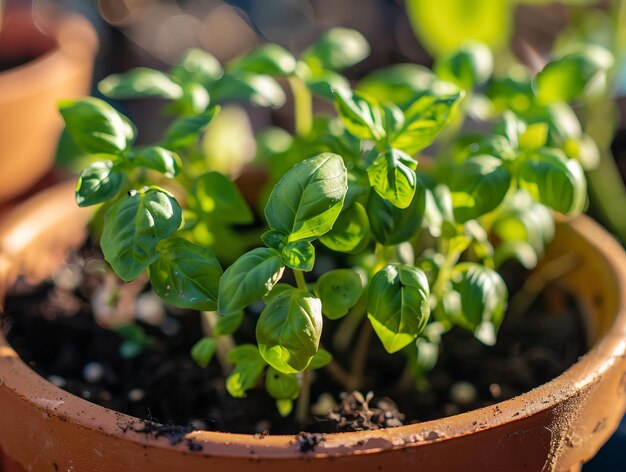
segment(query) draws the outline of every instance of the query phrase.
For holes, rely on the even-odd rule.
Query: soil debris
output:
[[[198,429],[192,425],[185,426],[170,424],[165,425],[146,420],[142,420],[142,427],[137,428],[132,426],[126,426],[124,431],[131,430],[135,432],[145,434],[154,438],[165,437],[171,445],[175,445],[185,441],[189,451],[196,452],[201,451],[203,448],[202,444],[192,439],[186,438],[186,435]]]
[[[374,430],[387,427],[393,427],[402,426],[406,416],[400,412],[397,406],[391,399],[383,397],[370,406],[374,397],[373,392],[369,392],[364,396],[360,391],[354,391],[350,393],[342,395],[342,401],[332,412],[328,414],[327,419],[336,423],[337,430],[342,431],[351,431]]]
[[[312,452],[316,449],[317,445],[326,440],[324,434],[311,433],[305,432],[300,432],[296,437],[296,444],[298,451],[303,453]]]

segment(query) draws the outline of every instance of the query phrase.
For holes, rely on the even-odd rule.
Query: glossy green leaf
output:
[[[263,75],[247,72],[239,72],[225,76],[211,89],[213,100],[247,100],[255,106],[262,107],[280,108],[286,103],[286,96],[283,90],[276,80],[267,75]]]
[[[260,378],[267,364],[261,356],[257,347],[251,344],[243,344],[232,349],[228,354],[228,361],[236,365],[234,371],[226,378],[226,389],[230,395],[237,398],[241,398],[246,396],[246,392],[255,386]]]
[[[347,253],[356,253],[360,252],[366,248],[370,240],[370,229],[368,217],[364,207],[359,202],[354,202],[351,206],[341,212],[331,230],[320,237],[319,241],[327,247],[335,251]]]
[[[485,83],[491,75],[493,71],[493,56],[491,51],[485,44],[474,42],[466,42],[459,49],[437,60],[434,67],[435,72],[440,79],[451,82],[463,89],[468,91]]]
[[[130,70],[122,74],[114,74],[107,77],[99,83],[98,88],[101,93],[110,98],[117,99],[125,99],[147,97],[156,97],[166,99],[178,99],[182,97],[183,93],[183,88],[164,73],[156,70],[142,67],[138,67]]]
[[[217,322],[213,328],[213,334],[216,336],[225,336],[234,334],[238,330],[242,323],[244,318],[244,312],[240,312],[229,315],[220,316]]]
[[[266,74],[272,76],[287,76],[293,74],[296,69],[296,61],[293,55],[281,47],[275,44],[263,44],[235,59],[229,66],[229,70],[233,70],[257,73],[258,74]]]
[[[367,306],[368,317],[375,331],[387,352],[392,353],[399,351],[415,340],[427,323],[430,313],[430,291],[427,277],[421,269],[409,265],[396,264],[386,266],[374,276],[370,284]]]
[[[142,148],[133,153],[130,157],[130,162],[134,165],[154,170],[163,174],[170,179],[176,177],[182,167],[182,162],[179,156],[175,153],[159,146],[150,146],[152,147]]]
[[[150,282],[155,292],[168,303],[179,308],[186,308],[200,310],[216,310],[217,304],[219,281],[222,274],[222,269],[213,251],[207,248],[199,246],[179,237],[173,237],[161,241],[158,246],[159,258],[150,265]]]
[[[287,235],[279,231],[269,230],[261,235],[261,238],[265,245],[278,251],[281,252],[287,243]]]
[[[440,0],[436,2],[429,0],[407,0],[406,5],[408,17],[415,33],[431,54],[436,56],[457,50],[460,46],[469,40],[473,40],[484,43],[492,49],[497,50],[507,45],[512,31],[513,9],[514,2],[498,0]]]
[[[525,269],[532,269],[536,267],[538,260],[538,256],[534,248],[529,242],[517,240],[513,240],[509,241],[505,241],[498,245],[495,250],[494,257],[495,267],[498,268],[505,262],[511,259],[516,259]]]
[[[295,270],[308,271],[312,271],[315,261],[315,247],[308,241],[304,240],[288,242],[283,248],[281,254],[282,260],[285,265]]]
[[[259,300],[268,293],[281,277],[284,269],[280,253],[273,249],[267,248],[258,248],[244,254],[228,267],[221,278],[219,287],[218,310],[222,315],[229,315],[239,312],[249,305]]]
[[[124,175],[116,169],[115,164],[109,160],[97,161],[91,164],[82,171],[79,177],[75,191],[75,195],[76,203],[82,207],[89,206],[109,200],[115,196],[121,188],[124,179]]]
[[[392,245],[399,244],[412,238],[421,228],[425,213],[426,201],[426,193],[424,185],[419,182],[417,189],[410,205],[405,209],[398,208],[378,195],[374,192],[371,193],[367,203],[366,211],[370,222],[370,228],[375,239],[380,243],[384,245]]]
[[[314,157],[307,159],[296,165],[287,172],[283,176],[272,191],[265,209],[265,216],[271,228],[288,235],[288,241],[312,240],[328,232],[332,227],[340,212],[347,190],[347,171],[341,157],[335,154],[323,153]]]
[[[229,178],[218,172],[211,171],[201,175],[194,181],[191,192],[195,199],[197,206],[203,213],[217,217],[224,222],[236,224],[250,224],[253,220],[253,216],[251,211],[235,184]]]
[[[370,139],[376,141],[382,140],[386,134],[384,127],[383,117],[383,113],[379,105],[375,100],[357,92],[352,95],[350,91],[343,89],[334,90],[335,105],[337,112],[348,132],[360,139]]]
[[[207,87],[221,78],[223,74],[222,68],[218,60],[212,54],[200,49],[194,48],[188,50],[183,56],[180,62],[172,70],[171,75],[184,84],[195,82]]]
[[[393,149],[379,155],[370,166],[368,170],[369,182],[376,192],[380,196],[394,205],[399,208],[407,208],[413,200],[417,185],[417,180],[415,172],[417,162],[407,154],[397,149]]]
[[[437,307],[438,312],[446,319],[463,328],[473,332],[476,338],[488,345],[493,345],[496,340],[496,334],[502,320],[507,303],[508,295],[506,285],[498,273],[486,267],[473,263],[461,263],[454,268],[451,278],[451,290],[445,293]]]
[[[77,100],[63,100],[59,102],[59,108],[66,125],[66,129],[73,141],[83,150],[88,153],[99,153],[118,154],[125,150],[134,138],[134,131],[126,118],[107,103],[95,98],[90,97]]]
[[[205,112],[210,102],[210,97],[206,88],[198,83],[193,82],[184,85],[182,96],[174,102],[169,104],[165,109],[168,112],[173,114],[182,116],[199,114]]]
[[[360,297],[363,290],[363,285],[360,277],[355,271],[348,269],[337,269],[325,273],[318,279],[315,290],[316,295],[320,298],[322,305],[322,313],[330,319],[338,319],[346,315],[350,309],[356,304]]]
[[[174,150],[189,147],[196,143],[200,135],[206,128],[213,118],[219,111],[219,107],[214,107],[209,110],[201,114],[186,116],[176,119],[166,131],[162,143],[163,147]]]
[[[613,64],[613,57],[609,51],[598,46],[588,46],[585,50],[568,54],[559,59],[549,63],[537,74],[533,82],[533,88],[537,97],[541,102],[548,103],[556,101],[568,101],[578,98],[587,91],[595,87],[605,87],[606,72]]]
[[[453,168],[449,186],[450,188],[455,217],[457,221],[463,223],[481,216],[493,210],[502,202],[508,191],[511,184],[511,175],[500,159],[490,156],[483,155],[471,157],[458,166]]]
[[[324,348],[319,348],[311,360],[310,364],[309,364],[308,368],[313,370],[323,368],[331,362],[333,358],[332,354]]]
[[[519,144],[521,150],[528,151],[532,151],[537,150],[545,146],[547,142],[549,128],[546,123],[535,123],[528,126],[527,128],[519,138]]]
[[[104,217],[104,230],[100,241],[104,256],[117,274],[125,281],[133,280],[158,258],[157,245],[160,241],[168,237],[180,227],[182,219],[182,211],[175,198],[166,192],[155,188],[151,188],[145,191],[134,192],[120,199],[111,206]]]
[[[463,96],[463,92],[451,86],[442,86],[441,94],[437,88],[422,95],[413,102],[404,112],[405,120],[402,127],[392,135],[390,141],[392,146],[408,153],[413,154],[430,145],[449,122],[452,116],[455,107]]]
[[[307,368],[312,358],[318,349],[322,328],[322,322],[321,301],[306,291],[294,289],[282,293],[271,301],[263,311],[257,323],[256,336],[259,351],[267,363],[280,372],[287,374],[300,372]]]
[[[328,30],[304,52],[301,57],[312,69],[321,69],[340,70],[351,66],[365,59],[370,54],[370,48],[368,43],[364,36],[356,30],[339,27],[335,27]]]
[[[215,353],[217,346],[217,341],[213,338],[207,337],[203,337],[192,347],[191,352],[191,356],[198,366],[202,368],[206,368],[211,361]]]
[[[343,76],[336,72],[328,70],[319,70],[310,77],[306,79],[306,85],[314,94],[330,100],[334,100],[333,91],[340,89],[348,91],[350,90],[350,82]]]
[[[276,399],[285,399],[292,400],[298,397],[300,393],[300,386],[296,376],[292,374],[285,374],[271,367],[269,367],[266,372],[265,383],[265,387],[270,396]]]
[[[583,169],[578,161],[566,158],[560,150],[545,148],[534,153],[521,164],[518,170],[518,179],[519,187],[525,190],[537,201],[563,214],[577,214],[583,211],[586,201],[586,181]]]
[[[413,101],[415,97],[420,95],[432,87],[436,79],[435,75],[428,69],[422,66],[415,64],[396,64],[383,68],[374,70],[368,74],[358,83],[357,90],[376,99],[380,102],[388,102],[393,103],[403,109]]]

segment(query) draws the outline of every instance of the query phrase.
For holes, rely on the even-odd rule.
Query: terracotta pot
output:
[[[202,450],[191,450],[187,441],[171,446],[166,439],[131,431],[128,426],[140,426],[139,420],[92,404],[59,389],[32,372],[0,336],[0,444],[5,472],[29,470],[120,471],[198,471],[217,470],[240,471],[333,471],[430,470],[503,471],[578,470],[581,464],[591,458],[615,429],[626,407],[626,257],[620,246],[600,227],[585,216],[568,223],[558,223],[557,237],[547,256],[548,261],[569,253],[576,266],[557,282],[576,294],[585,313],[591,349],[579,362],[551,382],[518,397],[493,406],[439,420],[385,430],[366,432],[329,434],[311,453],[300,452],[292,436],[257,436],[195,431],[187,436]],[[74,206],[71,184],[45,191],[13,212],[0,227],[0,287],[6,287],[19,272],[37,280],[51,271],[68,247],[80,244],[89,213]]]
[[[38,1],[33,14],[30,1],[18,5],[7,4],[4,21],[0,33],[0,63],[10,64],[28,59],[25,63],[0,72],[0,204],[16,197],[41,179],[52,168],[58,136],[62,128],[62,121],[57,109],[57,101],[62,98],[81,97],[89,92],[94,58],[98,44],[96,33],[88,21],[76,14],[65,14]]]

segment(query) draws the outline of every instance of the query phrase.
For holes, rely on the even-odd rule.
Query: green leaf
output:
[[[505,262],[511,259],[516,259],[525,269],[532,269],[536,267],[538,260],[538,256],[533,246],[529,243],[525,241],[515,240],[510,241],[505,241],[498,245],[495,250],[494,257],[495,267],[498,268]]]
[[[254,387],[260,378],[267,364],[261,356],[257,347],[251,344],[243,344],[232,349],[228,354],[228,361],[236,365],[232,373],[226,380],[226,389],[231,396],[238,398],[245,397],[245,392]]]
[[[107,97],[115,99],[124,99],[146,97],[156,97],[166,99],[177,99],[181,98],[183,94],[183,90],[181,86],[173,81],[165,74],[159,71],[147,68],[139,67],[130,70],[122,74],[114,74],[109,76],[100,82],[98,86],[99,91]]]
[[[244,318],[244,312],[240,312],[229,315],[220,316],[217,322],[213,328],[213,335],[218,336],[232,335],[238,330],[242,323]]]
[[[338,73],[328,70],[320,70],[313,73],[310,77],[306,79],[306,84],[313,94],[314,94],[329,100],[334,100],[333,91],[340,89],[350,91],[350,83],[345,77]]]
[[[368,169],[369,182],[376,192],[383,198],[399,208],[407,208],[413,199],[417,185],[417,180],[415,172],[417,162],[407,154],[397,149],[391,149],[377,157]]]
[[[304,52],[301,57],[313,70],[320,69],[340,70],[351,66],[365,59],[370,54],[370,48],[368,43],[364,36],[356,30],[337,27],[328,30]]]
[[[572,159],[567,159],[561,151],[556,149],[544,148],[536,152],[523,161],[518,170],[518,182],[521,189],[525,190],[537,201],[563,214],[578,214],[583,210],[586,203],[586,179],[580,163]]]
[[[212,359],[215,353],[217,346],[217,341],[213,338],[203,337],[192,347],[191,354],[192,359],[196,362],[196,364],[202,368],[206,368]]]
[[[538,99],[544,103],[559,101],[567,102],[577,98],[597,87],[605,87],[606,71],[612,67],[614,61],[610,51],[595,45],[589,46],[585,50],[568,54],[559,59],[549,63],[537,74],[533,82],[533,89]]]
[[[157,245],[160,241],[168,237],[180,227],[182,219],[182,210],[172,195],[156,188],[151,188],[145,191],[133,192],[114,203],[105,214],[104,221],[104,228],[101,240],[101,245],[105,258],[120,277],[125,281],[133,280],[158,258]]]
[[[394,103],[402,109],[405,109],[408,104],[412,103],[415,97],[420,95],[432,87],[436,79],[435,75],[428,69],[422,66],[414,64],[396,64],[383,68],[374,70],[367,75],[358,83],[357,90],[376,99],[381,103],[386,102]]]
[[[178,237],[173,237],[161,241],[158,246],[159,257],[149,268],[150,281],[155,292],[168,303],[179,308],[184,308],[200,310],[216,310],[217,304],[219,281],[222,274],[222,269],[214,253],[210,249],[197,245]]]
[[[292,54],[276,44],[263,44],[235,59],[229,66],[229,71],[238,71],[251,72],[259,74],[266,74],[272,76],[287,76],[293,74],[296,69],[296,61]]]
[[[488,345],[493,345],[496,340],[496,334],[502,320],[507,303],[508,295],[506,285],[498,273],[486,267],[473,263],[462,263],[454,267],[451,279],[451,290],[445,293],[437,307],[440,316],[467,330],[472,331],[477,339]]]
[[[407,12],[412,27],[418,38],[432,55],[437,56],[455,51],[463,44],[469,40],[473,40],[484,43],[493,50],[497,50],[507,45],[512,32],[513,14],[513,2],[498,0],[474,0],[470,3],[466,0],[440,0],[436,2],[429,0],[407,0],[406,4]]]
[[[329,364],[333,358],[332,354],[323,348],[319,348],[318,350],[311,360],[310,364],[309,364],[308,368],[314,370],[322,368]]]
[[[205,112],[210,102],[210,97],[208,92],[205,87],[197,83],[192,82],[183,86],[183,93],[181,97],[174,102],[169,104],[165,109],[168,113],[184,116],[185,115],[193,115]]]
[[[224,76],[212,89],[212,97],[216,100],[247,100],[252,104],[259,107],[263,107],[280,108],[286,103],[286,97],[284,91],[275,79],[267,75],[263,75],[247,72],[239,72]]]
[[[454,109],[464,95],[463,92],[450,85],[440,85],[440,87],[434,87],[434,91],[428,91],[416,99],[404,112],[405,120],[403,126],[390,137],[391,145],[408,153],[413,154],[430,145],[451,119]]]
[[[376,101],[358,92],[351,93],[349,90],[342,89],[334,90],[335,106],[341,119],[349,133],[361,139],[371,139],[375,141],[381,141],[386,135],[383,123],[383,113],[380,107]]]
[[[409,265],[396,264],[386,266],[374,276],[370,284],[367,306],[368,317],[375,331],[387,352],[392,353],[399,351],[414,341],[426,325],[430,312],[430,291],[427,277],[421,269]]]
[[[222,68],[218,60],[212,54],[200,49],[195,48],[187,50],[180,62],[173,68],[171,75],[184,84],[195,82],[207,87],[221,78],[223,74]]]
[[[374,192],[371,193],[367,203],[367,214],[369,218],[370,226],[374,238],[383,245],[392,245],[399,244],[415,236],[420,229],[425,215],[426,199],[426,193],[424,185],[418,181],[418,186],[410,206],[405,209],[398,208],[378,195]]]
[[[347,171],[341,157],[335,154],[323,153],[299,163],[286,172],[276,185],[270,196],[265,209],[265,216],[271,228],[288,235],[288,241],[312,240],[326,233],[331,229],[341,210],[347,189]]]
[[[115,163],[109,160],[97,161],[91,164],[81,172],[76,186],[75,195],[76,203],[82,207],[89,206],[109,200],[115,196],[119,191],[125,176],[117,170]]]
[[[547,143],[549,127],[547,123],[536,123],[528,126],[527,128],[519,138],[519,144],[521,150],[528,151],[533,151],[544,147]]]
[[[370,240],[370,229],[368,217],[364,207],[359,202],[354,202],[351,206],[341,212],[331,230],[320,237],[319,241],[327,247],[335,251],[347,253],[356,253],[360,252],[366,248]]]
[[[502,202],[508,191],[511,184],[511,175],[500,159],[485,155],[471,157],[452,169],[452,174],[450,180],[450,188],[455,217],[458,222],[463,223],[481,216],[493,210]]]
[[[476,42],[466,42],[459,49],[450,54],[438,59],[435,64],[434,69],[438,77],[443,80],[451,82],[463,89],[469,91],[476,87],[484,84],[492,74],[493,70],[493,56],[491,51],[486,45]]]
[[[247,224],[252,223],[253,219],[252,213],[236,186],[229,178],[218,172],[211,171],[200,175],[194,182],[192,188],[192,194],[196,201],[197,206],[203,213],[217,217],[221,221],[236,224]]]
[[[315,248],[311,243],[305,240],[288,242],[283,248],[281,254],[282,260],[285,265],[295,270],[310,271],[313,269],[315,261]]]
[[[259,300],[270,291],[282,275],[284,267],[282,263],[280,253],[273,249],[267,248],[257,248],[242,255],[225,271],[220,281],[219,289],[218,310],[222,315],[229,315],[239,312],[249,305]]]
[[[363,290],[363,285],[360,277],[355,271],[348,269],[335,269],[324,274],[318,279],[315,290],[316,295],[320,298],[322,305],[322,313],[330,319],[338,319],[346,315],[350,309],[356,304],[360,297]]]
[[[271,367],[269,367],[266,372],[265,383],[265,387],[270,396],[276,399],[283,399],[292,400],[298,397],[300,393],[300,386],[296,376],[292,374],[285,374]]]
[[[125,117],[104,101],[91,97],[78,100],[63,100],[59,102],[59,108],[65,122],[67,131],[74,142],[83,150],[88,153],[99,153],[118,154],[125,150],[134,138],[134,131]]]
[[[261,239],[267,247],[269,247],[281,252],[287,243],[287,235],[279,231],[269,230],[261,235]]]
[[[132,153],[129,159],[133,165],[154,170],[164,175],[169,178],[173,178],[177,176],[182,166],[182,162],[179,156],[175,153],[159,146],[153,146],[144,148]]]
[[[279,413],[282,417],[285,417],[289,415],[293,409],[293,401],[288,399],[280,399],[276,400],[276,407]]]
[[[182,117],[175,120],[166,131],[162,143],[165,148],[176,150],[189,147],[196,143],[201,132],[203,132],[214,117],[219,111],[219,107],[214,107],[209,110],[200,114]]]
[[[263,311],[257,323],[256,336],[259,351],[266,362],[280,372],[287,374],[300,372],[307,368],[312,358],[318,349],[322,328],[321,302],[306,291],[294,289],[282,293],[271,301]]]

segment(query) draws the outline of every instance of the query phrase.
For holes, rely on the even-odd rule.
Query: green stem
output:
[[[456,263],[460,255],[457,251],[447,251],[446,257],[442,266],[433,285],[431,292],[434,296],[439,297],[443,289],[445,284],[448,280],[450,276],[450,272]]]
[[[302,373],[301,386],[301,392],[298,398],[296,408],[296,420],[300,425],[304,425],[308,423],[309,412],[310,396],[311,375],[311,371],[309,369],[305,369]]]
[[[369,319],[364,319],[362,325],[352,359],[350,374],[351,379],[349,385],[349,389],[350,391],[358,389],[362,387],[366,362],[373,331],[373,329]]]
[[[293,269],[293,271],[297,286],[300,290],[308,290],[308,288],[302,271]]]
[[[313,122],[313,115],[312,94],[304,82],[300,77],[294,75],[288,78],[289,83],[292,91],[294,103],[295,127],[295,131],[297,135],[304,137],[309,135],[311,131]]]
[[[228,359],[228,353],[234,348],[235,344],[233,337],[230,335],[224,335],[216,337],[216,356],[224,374],[227,375],[232,371],[232,366]],[[214,311],[202,311],[201,314],[202,328],[205,335],[209,337],[213,336],[214,328],[218,321],[220,315]]]

